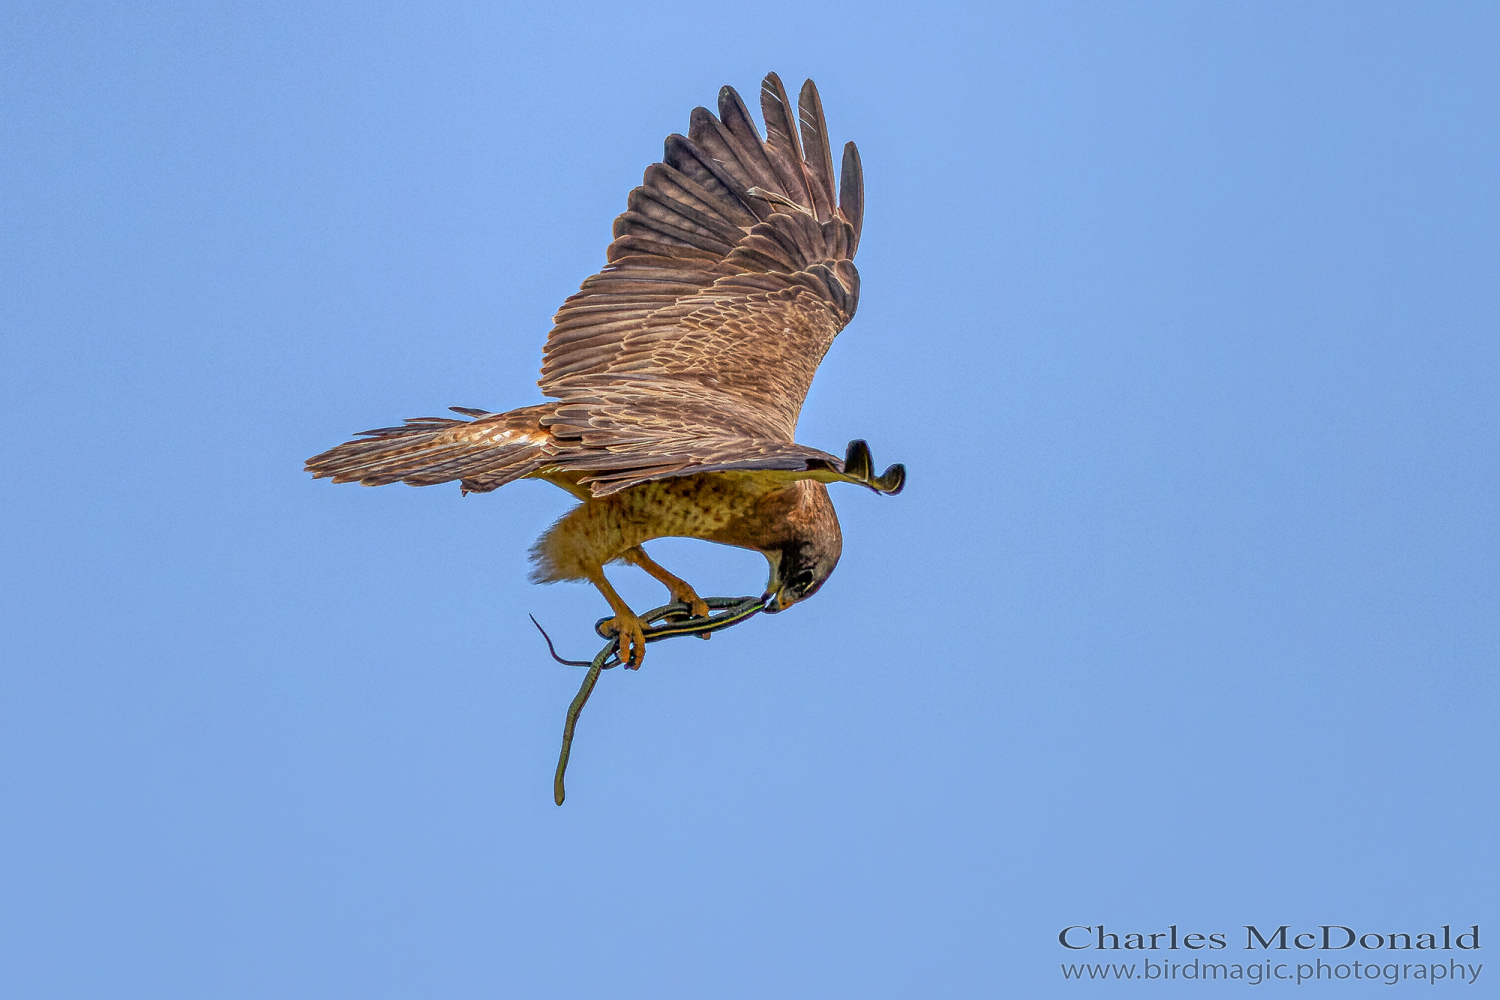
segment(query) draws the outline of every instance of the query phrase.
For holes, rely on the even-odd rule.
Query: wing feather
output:
[[[766,123],[767,139],[765,145],[768,157],[776,168],[781,184],[780,191],[798,205],[810,205],[805,168],[792,106],[782,82],[777,74],[771,72],[762,83],[761,94],[762,113]]]
[[[818,220],[825,221],[831,217],[836,200],[830,148],[821,100],[812,80],[804,82],[799,97],[799,123],[813,203],[812,207]]]
[[[844,146],[839,189],[839,211],[849,223],[850,242],[847,249],[847,257],[852,260],[857,248],[862,226],[864,207],[864,196],[862,166],[857,148],[853,142],[849,142]]]
[[[740,162],[745,165],[756,186],[773,190],[780,187],[779,178],[759,132],[744,102],[732,87],[726,86],[720,89],[718,102],[720,129],[726,142],[732,145]]]

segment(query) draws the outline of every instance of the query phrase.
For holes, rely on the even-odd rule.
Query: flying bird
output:
[[[452,406],[461,418],[424,417],[369,431],[308,460],[306,470],[339,483],[430,485],[457,480],[465,493],[491,491],[520,478],[542,479],[582,501],[541,536],[531,551],[534,581],[588,580],[609,603],[623,661],[638,669],[644,655],[643,623],[608,582],[603,567],[618,560],[644,569],[701,618],[709,608],[690,585],[651,560],[641,545],[658,537],[689,537],[761,551],[771,565],[764,610],[775,613],[814,594],[833,571],[842,551],[841,531],[825,484],[850,481],[888,495],[900,492],[906,476],[900,464],[877,476],[864,441],[850,442],[844,459],[794,442],[797,419],[818,365],[856,310],[860,279],[853,263],[864,213],[860,156],[852,141],[844,147],[838,184],[819,94],[811,80],[802,85],[796,110],[774,72],[761,83],[764,139],[736,90],[721,88],[717,116],[701,106],[692,113],[688,135],[672,134],[615,222],[606,265],[562,304],[546,342],[539,386],[549,401],[500,413]]]

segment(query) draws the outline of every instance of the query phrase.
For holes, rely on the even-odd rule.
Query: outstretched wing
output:
[[[652,165],[615,224],[606,267],[563,304],[546,344],[540,387],[559,402],[544,423],[557,442],[559,465],[581,472],[599,493],[653,478],[724,469],[803,470],[839,462],[833,456],[793,444],[796,422],[817,366],[856,308],[859,282],[853,263],[863,216],[863,183],[857,148],[846,144],[837,188],[821,102],[811,80],[802,87],[796,121],[781,80],[772,73],[762,83],[761,102],[768,135],[763,140],[741,98],[730,86],[720,90],[718,117],[701,107],[692,114],[689,135],[668,137],[663,161]]]
[[[540,387],[557,402],[499,414],[455,407],[470,420],[431,417],[369,431],[308,461],[313,475],[373,485],[399,481],[421,486],[459,478],[466,490],[487,491],[524,476],[547,476],[602,495],[648,480],[711,471],[756,470],[769,476],[857,482],[882,492],[899,492],[905,474],[898,465],[875,477],[864,442],[852,442],[845,460],[793,443],[796,420],[820,360],[856,310],[859,282],[853,263],[863,217],[863,181],[857,149],[846,144],[837,188],[820,98],[811,80],[802,86],[796,119],[780,78],[770,73],[762,84],[761,103],[768,133],[763,141],[738,93],[726,86],[720,93],[718,118],[701,107],[693,113],[688,136],[669,136],[663,161],[651,166],[616,223],[605,268],[563,304],[546,344]]]

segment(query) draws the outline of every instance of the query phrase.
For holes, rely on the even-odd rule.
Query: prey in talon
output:
[[[758,91],[765,135],[734,88],[720,90],[716,113],[695,109],[686,135],[671,135],[616,220],[604,267],[565,301],[546,340],[539,386],[547,401],[502,412],[453,406],[461,418],[423,417],[370,431],[307,460],[308,472],[340,482],[425,485],[458,481],[464,493],[487,493],[517,479],[545,479],[580,501],[539,538],[532,550],[535,582],[588,581],[609,604],[621,663],[638,669],[644,657],[648,627],[604,575],[610,564],[633,564],[659,581],[696,618],[708,617],[709,606],[689,583],[652,560],[642,545],[660,537],[689,537],[763,552],[770,566],[763,610],[779,612],[817,592],[837,564],[843,540],[826,484],[849,481],[889,495],[902,490],[905,468],[896,464],[877,477],[866,443],[851,441],[844,458],[794,442],[797,419],[818,365],[857,307],[860,280],[853,261],[860,240],[864,203],[862,164],[853,142],[834,161],[818,90],[807,80],[794,104],[776,74],[769,74]]]

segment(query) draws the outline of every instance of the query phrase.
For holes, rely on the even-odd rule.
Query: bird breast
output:
[[[787,487],[752,473],[705,473],[645,483],[607,496],[589,498],[561,518],[540,538],[532,550],[535,582],[584,579],[642,542],[663,537],[697,538],[756,549],[766,528],[761,523],[766,497]]]

